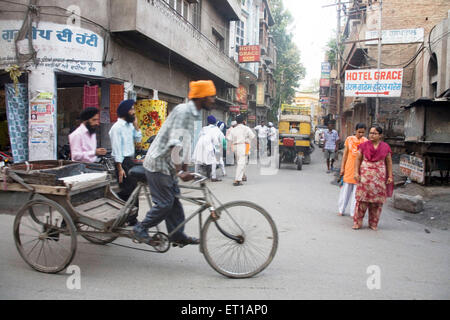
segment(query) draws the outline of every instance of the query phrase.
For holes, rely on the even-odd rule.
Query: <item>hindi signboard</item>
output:
[[[239,46],[239,63],[245,63],[260,62],[260,58],[261,50],[259,45],[249,45],[245,46]]]
[[[320,79],[320,87],[329,87],[330,85],[330,80],[328,79]]]
[[[400,170],[403,176],[409,177],[413,181],[415,181],[421,184],[425,183],[425,164],[423,159],[412,155],[402,154],[400,157]]]
[[[330,78],[331,66],[329,62],[322,62],[321,65],[321,78],[325,79],[329,79]]]
[[[345,74],[345,97],[401,97],[403,74],[403,69],[365,69],[363,70],[347,70]]]
[[[417,28],[415,29],[409,29],[387,30],[382,30],[382,44],[401,44],[423,42],[424,40],[424,28]],[[366,31],[366,39],[373,39],[378,38],[378,30],[373,31]],[[373,45],[378,44],[378,39],[373,41],[367,41],[366,44],[369,45]]]

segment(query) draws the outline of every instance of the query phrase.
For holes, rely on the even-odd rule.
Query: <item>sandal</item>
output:
[[[242,181],[247,181],[247,177],[246,176],[242,178]]]
[[[352,229],[357,230],[357,229],[361,229],[361,226],[357,225],[359,224],[354,224],[352,227]]]
[[[233,186],[239,186],[244,185],[239,181],[235,182],[234,181]]]

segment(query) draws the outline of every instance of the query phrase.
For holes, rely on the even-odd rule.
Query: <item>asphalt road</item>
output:
[[[0,214],[0,299],[226,299],[273,299],[450,299],[450,232],[431,228],[425,233],[423,225],[403,219],[401,215],[386,204],[377,231],[368,230],[366,217],[365,228],[357,231],[351,229],[352,222],[348,215],[343,217],[337,216],[337,203],[339,188],[331,183],[335,176],[326,173],[321,150],[316,150],[312,158],[312,164],[304,166],[302,171],[297,171],[293,165],[283,165],[281,170],[273,172],[263,172],[254,164],[248,172],[249,181],[243,186],[236,187],[232,186],[234,167],[227,167],[229,175],[221,182],[209,184],[222,202],[242,199],[256,202],[271,214],[277,225],[279,233],[279,247],[274,260],[268,268],[253,278],[241,280],[228,279],[214,271],[207,263],[197,247],[172,248],[165,254],[148,253],[110,245],[103,246],[91,244],[79,236],[76,256],[72,263],[80,268],[81,289],[70,289],[66,286],[70,275],[63,272],[55,275],[39,273],[30,268],[22,259],[16,249],[12,234],[14,216]],[[199,234],[197,221],[188,224],[187,233],[194,235]],[[119,239],[115,243],[132,245],[128,239]],[[140,216],[145,215],[145,206],[141,206]],[[185,206],[187,214],[193,206]]]

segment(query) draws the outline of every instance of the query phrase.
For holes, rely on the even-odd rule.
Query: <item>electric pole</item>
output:
[[[340,90],[341,86],[340,78],[341,80],[341,61],[340,44],[341,14],[341,0],[338,0],[337,15],[337,26],[336,35],[337,65],[337,70],[336,93],[336,109],[338,120],[337,122],[336,120],[336,129],[339,133],[340,128],[341,116]]]
[[[381,64],[381,56],[382,50],[381,52],[382,40],[382,0],[379,0],[379,7],[378,28],[378,51],[377,68],[378,73],[380,72]],[[378,123],[379,109],[379,105],[380,101],[379,94],[377,94],[376,98],[376,102],[374,120],[375,123]]]

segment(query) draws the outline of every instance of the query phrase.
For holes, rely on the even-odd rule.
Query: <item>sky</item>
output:
[[[324,60],[326,44],[330,38],[335,36],[337,21],[336,6],[321,8],[325,5],[335,4],[335,0],[283,0],[285,8],[290,11],[294,19],[293,29],[291,30],[294,35],[294,40],[301,53],[301,61],[306,70],[306,74],[305,79],[300,82],[300,90],[309,84],[312,79],[320,79],[320,74],[321,62]]]

